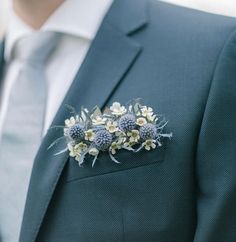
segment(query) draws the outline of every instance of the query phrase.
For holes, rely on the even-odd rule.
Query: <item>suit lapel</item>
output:
[[[2,80],[2,76],[4,68],[4,41],[0,42],[0,88],[1,86]]]
[[[69,113],[65,105],[68,104],[74,107],[78,110],[83,106],[90,108],[96,105],[103,107],[108,100],[114,90],[119,84],[126,73],[139,54],[141,47],[134,41],[130,39],[127,35],[144,25],[146,21],[143,14],[144,8],[137,8],[135,0],[123,1],[119,0],[114,2],[112,6],[104,20],[78,73],[53,122],[53,125],[63,125],[65,119],[68,118]],[[23,221],[21,231],[20,242],[28,242],[35,241],[47,208],[63,169],[68,159],[68,152],[57,156],[53,155],[61,149],[65,148],[65,144],[60,144],[53,149],[47,150],[49,146],[58,136],[58,130],[51,129],[44,139],[35,160],[28,192]],[[125,4],[129,1],[128,8]],[[125,21],[127,21],[127,25],[124,25]]]

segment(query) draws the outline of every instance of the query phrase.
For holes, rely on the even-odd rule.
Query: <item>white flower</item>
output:
[[[142,115],[145,117],[150,116],[154,115],[153,114],[153,109],[150,107],[145,106],[141,108]]]
[[[97,156],[99,153],[98,149],[94,148],[92,148],[89,150],[89,154],[93,156]]]
[[[138,130],[132,130],[130,133],[129,131],[127,135],[130,137],[129,140],[131,142],[138,142],[139,138],[140,140],[140,135]]]
[[[87,146],[88,145],[83,142],[78,143],[80,144],[75,145],[76,148],[82,152],[86,151],[87,147]]]
[[[131,147],[137,143],[132,141],[128,141],[124,143],[124,147],[129,148],[133,148]]]
[[[110,147],[110,150],[113,155],[117,153],[115,152],[120,149],[121,149],[121,143],[119,142],[113,142]]]
[[[143,145],[145,149],[149,151],[149,150],[157,148],[156,147],[155,141],[156,143],[156,141],[152,139],[149,139],[145,141],[142,145]]]
[[[146,119],[142,117],[141,117],[137,119],[136,122],[137,125],[142,126],[147,123]]]
[[[70,153],[68,154],[72,157],[75,157],[75,160],[79,161],[81,157],[81,154],[87,149],[87,145],[82,142],[80,142],[80,143],[76,145],[72,145],[71,143],[68,143],[68,148]]]
[[[94,125],[101,125],[105,124],[105,123],[107,119],[107,118],[102,117],[100,116],[96,116],[96,118],[92,119],[93,126]]]
[[[80,117],[76,116],[77,117],[72,116],[71,118],[65,120],[65,126],[67,127],[71,127],[75,125],[78,121],[78,118]]]
[[[95,134],[92,129],[88,129],[90,130],[85,131],[85,140],[92,141],[94,140],[95,136]]]
[[[68,143],[67,146],[70,153],[68,154],[72,157],[75,157],[78,153],[76,149],[75,150],[75,146],[74,146],[70,143]]]
[[[157,121],[159,119],[155,116],[157,115],[147,115],[147,117],[148,121],[153,122],[153,121]]]
[[[127,110],[126,109],[124,106],[120,106],[122,105],[118,102],[114,102],[110,108],[110,109],[112,113],[113,114],[117,116],[120,116],[126,113]]]
[[[118,131],[119,130],[117,126],[117,122],[108,121],[106,125],[106,129],[111,133],[114,133]]]

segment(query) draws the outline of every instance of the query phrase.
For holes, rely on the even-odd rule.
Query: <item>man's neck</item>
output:
[[[13,0],[13,6],[14,10],[19,17],[27,24],[36,30],[40,28],[46,21],[50,16],[65,0]]]

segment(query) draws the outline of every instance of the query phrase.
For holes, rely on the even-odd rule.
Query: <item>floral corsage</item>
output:
[[[147,151],[158,148],[162,145],[163,138],[171,138],[173,133],[165,133],[164,129],[168,122],[162,117],[154,113],[152,108],[140,104],[139,100],[136,100],[126,106],[122,106],[119,102],[114,102],[110,108],[106,108],[103,114],[97,106],[91,112],[82,107],[79,115],[71,106],[72,116],[68,119],[65,120],[65,126],[60,126],[64,131],[64,135],[51,144],[49,148],[55,145],[60,139],[65,139],[67,146],[64,150],[60,151],[55,155],[68,151],[70,156],[74,158],[80,166],[84,163],[87,155],[95,157],[93,159],[92,168],[101,152],[107,152],[114,163],[121,163],[114,156],[119,150],[124,149],[133,152],[138,152],[144,149]]]

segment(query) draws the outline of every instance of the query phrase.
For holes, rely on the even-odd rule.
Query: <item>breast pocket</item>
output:
[[[165,144],[162,146],[150,151],[142,150],[140,152],[136,153],[122,149],[123,150],[119,150],[115,156],[120,163],[118,164],[111,160],[108,153],[104,152],[100,153],[94,167],[92,167],[92,163],[93,157],[87,156],[84,163],[82,167],[79,166],[77,162],[74,158],[70,157],[67,165],[65,177],[66,177],[66,182],[70,182],[76,180],[88,177],[97,176],[120,171],[125,170],[132,169],[143,166],[149,165],[154,163],[163,162],[166,148]]]

